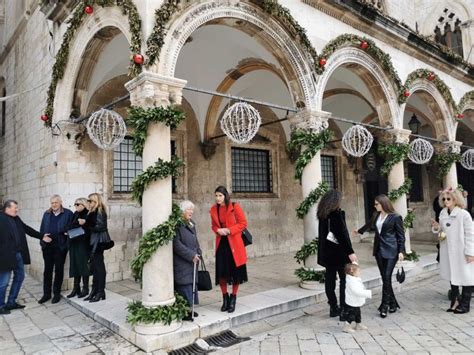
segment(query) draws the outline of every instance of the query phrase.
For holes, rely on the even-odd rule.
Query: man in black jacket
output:
[[[3,206],[3,212],[0,212],[0,314],[9,314],[11,310],[24,308],[24,305],[20,305],[16,301],[22,285],[25,276],[24,267],[25,264],[30,264],[30,258],[26,235],[27,234],[35,238],[40,239],[47,243],[52,242],[48,235],[43,235],[27,225],[18,216],[18,203],[13,200],[7,200]],[[5,304],[5,298],[12,271],[14,275],[7,302]]]

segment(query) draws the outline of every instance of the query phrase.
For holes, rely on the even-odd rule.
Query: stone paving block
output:
[[[298,346],[292,345],[280,345],[280,346],[279,350],[281,354],[296,355],[302,354],[301,353],[300,349]],[[242,352],[240,353],[245,354],[247,353],[242,353]]]
[[[92,345],[89,346],[72,350],[69,350],[62,353],[65,355],[79,355],[88,354],[96,352],[100,351],[99,350],[96,346]]]
[[[404,349],[399,346],[394,346],[396,347],[390,347],[384,348],[386,354],[398,355],[407,354],[407,353]]]
[[[319,344],[321,345],[326,344],[333,345],[337,345],[337,344],[336,340],[332,334],[326,333],[316,333],[316,337]]]
[[[307,352],[320,351],[320,346],[316,340],[312,339],[307,339],[309,340],[299,340],[299,347],[302,352]]]
[[[82,348],[92,345],[89,341],[82,336],[76,334],[76,335],[61,338],[52,340],[52,341],[60,350],[65,351]]]
[[[50,339],[56,339],[64,337],[68,337],[77,333],[69,327],[67,326],[61,326],[57,327],[50,328],[43,330],[43,333],[47,335]]]
[[[302,328],[304,329],[297,329],[296,334],[298,339],[301,340],[312,340],[316,339],[315,333],[310,329],[306,328]]]
[[[13,329],[12,330],[13,335],[17,340],[25,338],[29,338],[29,337],[42,334],[41,330],[37,327],[33,325],[25,328],[21,328]]]
[[[348,349],[350,350],[345,350],[343,351],[344,355],[363,355],[365,354],[364,351],[360,350],[352,349]]]
[[[0,353],[4,353],[6,352],[5,350],[10,348],[14,348],[18,346],[17,342],[13,340],[3,340],[5,341],[0,341]]]
[[[324,355],[342,355],[343,353],[343,352],[337,344],[330,344],[324,343],[326,344],[320,344],[321,353]]]
[[[33,355],[62,355],[63,353],[62,351],[55,347],[52,347],[50,348],[38,351],[33,353]]]

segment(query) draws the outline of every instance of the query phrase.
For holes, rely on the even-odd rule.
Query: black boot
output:
[[[223,294],[223,303],[221,309],[222,312],[224,312],[228,311],[229,305],[229,295],[230,294],[227,293]]]
[[[79,292],[78,298],[82,298],[88,295],[89,293],[89,276],[83,276],[82,279],[83,283],[83,287],[80,293]]]
[[[93,286],[92,289],[89,295],[85,298],[84,297],[84,301],[88,301],[90,300],[96,295],[97,291]]]
[[[230,296],[228,309],[228,313],[233,313],[235,311],[236,305],[236,301],[237,295],[235,295],[231,294]]]
[[[101,300],[105,300],[106,298],[105,291],[100,291],[102,292],[98,292],[88,301],[91,302],[97,302]]]
[[[458,306],[454,311],[455,314],[461,314],[468,313],[470,310],[470,303],[472,295],[472,286],[463,286],[462,291],[461,298],[460,302]]]
[[[40,304],[42,304],[46,302],[51,299],[51,295],[50,294],[48,295],[49,294],[44,294],[40,300],[37,302]]]
[[[330,317],[335,317],[340,316],[341,312],[341,310],[337,305],[334,305],[330,306]]]
[[[67,294],[67,298],[71,298],[74,297],[80,293],[80,277],[75,277],[74,280],[74,286],[71,293],[68,296]]]

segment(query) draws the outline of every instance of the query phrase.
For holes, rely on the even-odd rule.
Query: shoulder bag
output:
[[[326,239],[331,242],[335,244],[339,244],[339,243],[336,237],[330,230],[330,219],[328,219],[328,233]]]

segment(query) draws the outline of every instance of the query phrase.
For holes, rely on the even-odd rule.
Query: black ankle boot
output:
[[[88,301],[92,299],[95,295],[97,292],[97,290],[93,287],[89,295],[85,298],[84,297],[84,301]]]
[[[233,295],[233,293],[230,297],[228,309],[228,313],[233,313],[235,311],[236,305],[236,301],[237,295]]]
[[[461,298],[458,306],[454,311],[455,314],[461,314],[468,313],[470,310],[470,305],[472,294],[472,288],[474,287],[467,286],[463,286],[461,296]]]
[[[67,295],[67,298],[71,298],[74,297],[80,293],[80,290],[79,285],[75,285],[70,294]]]
[[[84,286],[82,290],[78,295],[77,297],[80,298],[82,298],[88,295],[89,293],[89,288],[86,286]]]
[[[330,317],[337,317],[341,315],[341,309],[336,305],[332,306],[330,306]]]
[[[224,293],[226,294],[223,294],[223,303],[221,309],[222,312],[224,312],[228,311],[229,304],[229,300],[230,298],[228,293]]]
[[[88,301],[91,302],[97,302],[101,300],[105,300],[106,298],[105,291],[101,291],[103,292],[98,292]]]

